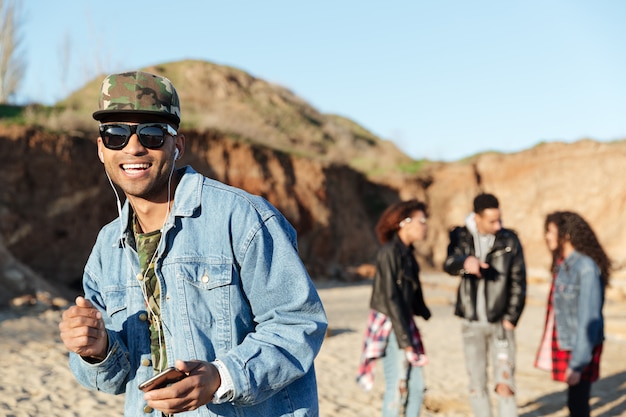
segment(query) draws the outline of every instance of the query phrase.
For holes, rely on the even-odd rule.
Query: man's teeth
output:
[[[125,170],[140,170],[147,169],[149,168],[149,164],[123,164],[122,167]]]

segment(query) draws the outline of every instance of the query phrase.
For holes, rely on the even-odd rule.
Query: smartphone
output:
[[[174,367],[170,367],[155,375],[149,379],[145,381],[138,386],[139,389],[145,392],[155,389],[161,388],[169,384],[179,381],[187,376],[185,373],[181,371]]]

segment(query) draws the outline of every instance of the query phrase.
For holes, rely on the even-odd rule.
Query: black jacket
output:
[[[415,314],[427,320],[431,314],[424,301],[419,275],[419,266],[412,252],[412,246],[408,247],[404,245],[398,236],[394,235],[392,239],[378,250],[376,264],[376,274],[374,279],[373,290],[370,304],[371,308],[384,314],[391,320],[393,330],[396,336],[400,349],[411,346],[412,337],[410,329],[410,322]]]
[[[490,267],[480,273],[485,280],[485,292],[487,311],[487,318],[489,322],[496,322],[505,319],[516,325],[524,308],[526,295],[526,272],[522,247],[516,234],[508,229],[501,229],[495,236],[495,240],[492,248],[485,258]],[[477,320],[476,304],[478,281],[476,275],[466,274],[463,269],[464,262],[467,257],[475,254],[473,235],[466,227],[456,227],[450,233],[450,242],[448,248],[448,254],[443,266],[445,271],[452,275],[461,275],[461,281],[458,289],[455,315],[471,320]]]

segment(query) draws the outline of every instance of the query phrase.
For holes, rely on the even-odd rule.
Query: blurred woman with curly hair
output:
[[[413,416],[417,417],[420,413],[424,397],[424,381],[421,367],[427,362],[419,331],[414,320],[414,316],[421,316],[425,319],[430,318],[430,312],[424,301],[419,275],[419,266],[413,253],[414,243],[425,239],[427,231],[427,212],[425,204],[417,200],[410,200],[393,204],[383,212],[376,227],[377,236],[382,246],[377,252],[376,261],[376,271],[370,303],[371,307],[357,381],[366,390],[371,389],[373,381],[374,360],[382,358],[386,386],[383,402],[382,417]]]
[[[552,371],[552,380],[566,382],[568,386],[567,399],[570,416],[574,417],[591,415],[589,403],[591,384],[599,378],[599,367],[604,337],[604,322],[602,310],[604,302],[604,293],[607,286],[611,268],[611,263],[590,225],[577,213],[566,211],[558,211],[547,215],[545,222],[545,237],[547,245],[552,254],[552,268],[553,278],[548,303],[544,336],[537,355],[535,366],[541,369]]]

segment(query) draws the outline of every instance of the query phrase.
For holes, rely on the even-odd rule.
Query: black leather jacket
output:
[[[526,272],[522,247],[516,234],[508,229],[501,229],[495,236],[495,240],[492,248],[485,258],[490,267],[480,273],[485,280],[485,292],[488,322],[495,322],[505,319],[516,325],[524,308],[526,295]],[[461,281],[458,289],[455,315],[471,320],[477,320],[476,304],[477,292],[477,276],[464,273],[463,266],[466,257],[475,255],[473,235],[466,227],[456,227],[450,233],[450,242],[448,248],[448,255],[444,263],[444,270],[451,275],[461,275]]]
[[[419,266],[412,252],[412,246],[408,247],[404,245],[398,236],[394,235],[391,241],[382,246],[377,253],[376,268],[370,307],[386,315],[390,320],[400,348],[411,347],[412,336],[410,329],[410,322],[415,314],[427,320],[431,314],[424,301],[419,275]]]

